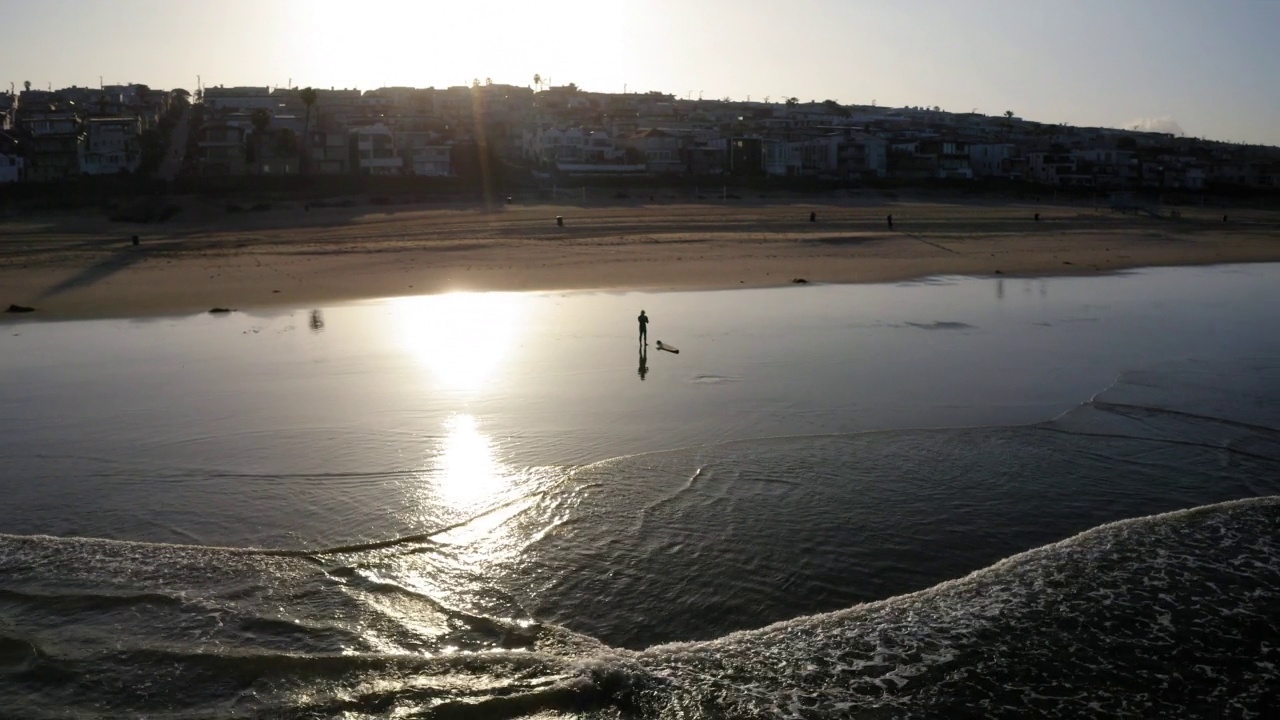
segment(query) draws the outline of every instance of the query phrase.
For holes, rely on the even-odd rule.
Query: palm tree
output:
[[[1006,118],[1011,119],[1012,119],[1014,115],[1014,111],[1010,110],[1006,110],[1004,114]]]
[[[261,171],[263,156],[263,142],[265,138],[265,133],[271,122],[271,116],[267,110],[259,108],[253,111],[251,118],[251,122],[254,129],[255,163],[259,172]]]
[[[300,98],[306,109],[304,120],[303,149],[303,157],[299,167],[305,175],[310,161],[309,144],[309,125],[312,109],[318,98],[318,93],[311,86],[300,90]]]
[[[28,79],[28,81],[24,81],[23,85],[24,87],[24,91],[29,92],[31,88],[31,83]]]
[[[535,87],[537,87],[539,91],[541,91],[542,79],[541,75],[539,73],[535,73],[533,80]]]
[[[786,99],[785,103],[787,107],[794,107],[799,103],[798,98],[794,97],[790,97]]]

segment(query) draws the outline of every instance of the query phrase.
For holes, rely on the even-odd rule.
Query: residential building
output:
[[[442,177],[453,175],[452,160],[452,146],[447,144],[438,144],[425,146],[414,146],[409,151],[408,160],[412,174],[419,176]]]
[[[1209,172],[1209,178],[1213,182],[1226,185],[1248,185],[1254,177],[1253,169],[1249,163],[1234,161],[1214,163]]]
[[[581,149],[582,155],[581,162],[592,163],[616,163],[624,161],[625,151],[615,140],[607,130],[600,129],[587,132]]]
[[[252,158],[250,170],[253,175],[290,175],[299,173],[301,155],[296,133],[289,128],[269,127],[263,130],[259,138],[257,129],[248,135],[249,154]]]
[[[889,175],[897,179],[910,180],[925,180],[937,177],[938,169],[937,156],[924,151],[921,139],[898,139],[889,143],[889,151],[888,164]]]
[[[387,126],[380,122],[372,125],[354,128],[350,132],[350,146],[352,154],[352,165],[356,172],[365,175],[400,175],[404,169],[403,159],[396,154],[393,134]]]
[[[7,93],[0,93],[0,131],[10,130],[14,124],[14,119],[17,103],[17,97],[15,94]]]
[[[681,149],[682,157],[682,163],[691,175],[718,175],[723,173],[727,164],[726,157],[726,148],[713,141],[700,140],[693,138]]]
[[[435,132],[408,131],[394,133],[396,151],[404,161],[409,173],[418,176],[442,177],[452,175],[452,146],[440,140],[440,136]]]
[[[797,141],[764,141],[763,146],[765,157],[765,172],[770,175],[791,177],[796,176],[834,176],[839,166],[839,149],[843,138],[837,134]]]
[[[1053,153],[1037,152],[1027,154],[1027,180],[1034,183],[1052,185],[1065,185],[1072,184],[1066,179],[1075,177],[1077,173],[1077,165],[1076,160],[1070,153]]]
[[[307,170],[309,174],[332,175],[346,174],[350,172],[351,163],[350,156],[350,134],[345,131],[312,130],[306,148],[310,160]]]
[[[30,157],[31,161],[27,169],[27,179],[36,182],[48,182],[64,180],[79,175],[85,137],[82,122],[73,112],[50,112],[34,114],[22,120],[22,128],[29,139]]]
[[[25,159],[22,155],[20,144],[16,138],[0,130],[0,184],[4,184],[20,182],[24,179]]]
[[[628,156],[628,160],[643,161],[650,174],[684,173],[687,168],[681,150],[681,139],[674,134],[655,128],[648,128],[634,133],[622,140],[624,151]]]
[[[744,137],[730,137],[717,142],[718,146],[723,147],[725,162],[725,171],[730,174],[743,176],[762,175],[766,173],[764,141],[760,138]]]
[[[1140,167],[1135,152],[1110,148],[1077,150],[1072,153],[1077,161],[1077,172],[1094,176],[1094,186],[1104,189],[1119,190],[1134,188],[1138,181]]]
[[[358,90],[344,89],[316,89],[317,98],[312,110],[311,129],[322,129],[334,131],[345,131],[351,122],[365,117],[360,102],[362,93]],[[305,113],[305,104],[302,111]]]
[[[87,122],[87,133],[86,148],[80,163],[81,172],[87,175],[110,175],[136,171],[141,161],[141,149],[140,145],[141,121],[136,117],[118,117],[114,118],[90,118]]]
[[[617,164],[625,161],[625,150],[606,129],[588,130],[582,127],[570,127],[563,130],[553,126],[536,126],[523,134],[524,157],[535,162],[551,164]]]
[[[837,167],[838,174],[846,178],[878,178],[886,176],[888,169],[888,143],[883,139],[867,133],[854,131],[845,131],[838,148]]]
[[[921,141],[917,152],[922,155],[932,157],[935,170],[935,177],[941,179],[970,179],[974,177],[970,164],[970,156],[969,143],[963,141],[943,138],[936,138]]]
[[[969,166],[975,178],[996,178],[1015,179],[1010,161],[1017,153],[1016,146],[1012,143],[974,143],[969,145]]]
[[[269,87],[239,87],[225,88],[220,86],[203,89],[203,102],[208,111],[215,112],[229,111],[250,112],[257,109],[276,110],[283,104],[282,98],[273,94]]]
[[[247,173],[245,138],[248,134],[243,127],[225,123],[214,122],[205,125],[198,130],[197,143],[199,150],[198,166],[200,174],[206,176],[241,176]]]
[[[1280,189],[1280,162],[1261,162],[1254,165],[1252,176],[1253,180],[1252,183],[1255,187],[1267,189]]]

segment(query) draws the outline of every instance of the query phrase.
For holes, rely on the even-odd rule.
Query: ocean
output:
[[[153,319],[0,324],[0,718],[562,718],[1268,717],[1280,702],[1280,338],[1274,327],[1280,264],[1148,270],[1089,278],[946,278],[885,285],[805,286],[727,292],[456,294],[334,306]],[[640,308],[652,318],[647,349],[634,336]]]

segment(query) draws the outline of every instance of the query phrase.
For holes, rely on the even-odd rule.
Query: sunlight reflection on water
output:
[[[434,461],[436,471],[433,475],[431,489],[436,501],[463,509],[469,509],[503,493],[508,488],[511,469],[497,460],[493,443],[489,437],[481,433],[476,418],[466,414],[455,414],[445,421],[446,432]]]
[[[523,325],[521,321],[527,313],[530,296],[496,293],[451,293],[437,296],[403,297],[389,301],[396,318],[396,332],[401,343],[413,356],[427,366],[443,390],[469,392],[481,389],[509,357],[509,350],[518,340]]]
[[[1170,359],[1265,358],[1280,354],[1280,338],[1270,332],[1280,264],[1142,271],[1119,276],[1043,279],[940,278],[907,285],[822,286],[698,293],[467,293],[373,301],[313,310],[239,312],[217,317],[17,324],[0,351],[0,454],[9,480],[0,517],[8,532],[272,547],[336,546],[474,525],[493,512],[537,495],[572,468],[622,455],[741,439],[898,429],[1039,423],[1070,410],[1130,372]],[[680,355],[639,350],[645,373],[638,377],[635,317],[641,307],[652,317],[650,336],[680,346]],[[507,522],[522,543],[545,531],[518,516]]]

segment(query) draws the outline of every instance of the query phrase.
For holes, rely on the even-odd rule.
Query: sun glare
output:
[[[629,45],[627,4],[621,0],[602,0],[588,7],[569,0],[549,0],[537,3],[498,0],[483,5],[421,2],[417,0],[381,0],[358,6],[315,0],[295,0],[294,11],[300,30],[288,39],[291,64],[302,84],[373,89],[381,86],[446,87],[491,77],[496,81],[530,86],[534,72],[557,76],[561,84],[571,81],[590,86],[596,65],[607,65],[609,71],[621,70],[624,47]],[[583,57],[593,58],[589,67],[583,67]]]
[[[401,298],[393,302],[398,335],[403,346],[429,369],[440,388],[451,391],[471,392],[483,389],[506,358],[517,337],[526,308],[519,295],[495,293],[452,293],[445,295]]]

